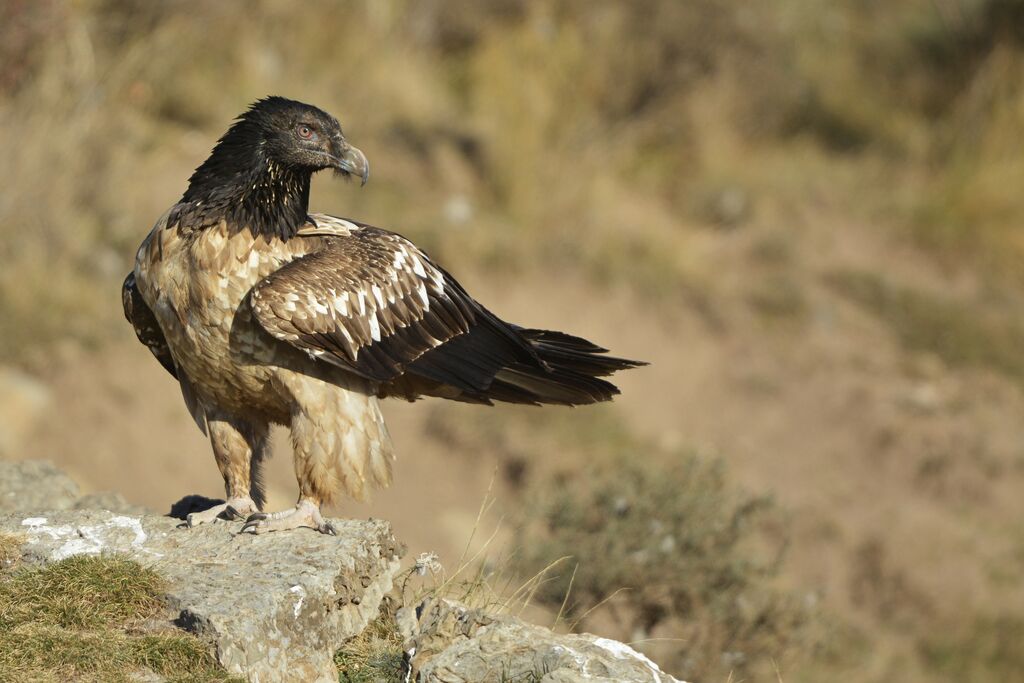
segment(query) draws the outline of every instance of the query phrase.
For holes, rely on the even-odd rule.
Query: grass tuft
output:
[[[111,557],[77,556],[47,566],[30,568],[16,573],[0,586],[0,628],[32,623],[76,629],[96,629],[118,625],[132,619],[143,619],[152,616],[161,606],[160,593],[162,581],[153,571],[141,570],[137,562]]]
[[[12,534],[0,533],[0,571],[12,568],[20,561],[20,548],[23,541],[19,536]]]
[[[48,565],[0,572],[0,672],[14,680],[51,681],[129,681],[135,673],[151,671],[175,681],[225,681],[232,680],[217,664],[206,645],[195,637],[175,630],[140,632],[139,626],[163,611],[161,577],[131,561],[111,556],[78,556]]]
[[[404,656],[403,639],[399,632],[395,617],[395,603],[391,600],[385,600],[382,604],[378,617],[367,626],[359,635],[349,641],[335,654],[334,661],[339,670],[339,683],[380,683],[402,680],[404,669]]]

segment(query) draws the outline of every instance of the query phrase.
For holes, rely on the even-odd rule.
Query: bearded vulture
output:
[[[619,390],[601,377],[642,363],[603,355],[606,349],[566,333],[524,328],[503,321],[473,299],[455,279],[404,236],[356,221],[307,211],[312,173],[329,168],[365,183],[370,169],[365,155],[347,142],[337,119],[316,107],[275,96],[256,102],[235,121],[192,175],[183,197],[160,218],[138,249],[134,269],[125,279],[122,294],[125,313],[140,340],[180,384],[185,403],[200,429],[208,434],[226,489],[226,503],[187,516],[187,526],[227,519],[245,522],[241,530],[255,533],[303,527],[333,534],[320,509],[342,493],[362,501],[370,487],[386,487],[392,479],[393,451],[378,399],[396,397],[412,401],[424,395],[488,405],[494,402],[577,405],[609,400]],[[262,512],[264,497],[259,477],[271,423],[289,426],[300,493],[296,507],[280,512]]]

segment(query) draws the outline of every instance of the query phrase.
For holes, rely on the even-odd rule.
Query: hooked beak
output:
[[[369,176],[369,163],[363,152],[354,146],[346,145],[344,152],[338,159],[336,167],[342,173],[360,178],[361,182],[361,186],[365,185]]]

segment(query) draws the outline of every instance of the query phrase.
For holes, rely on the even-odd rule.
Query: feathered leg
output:
[[[268,442],[268,425],[223,416],[208,416],[209,435],[218,467],[224,479],[227,501],[201,512],[189,514],[185,523],[190,527],[223,519],[241,520],[261,509],[265,499],[261,475],[261,465],[267,454]]]
[[[257,512],[249,516],[241,531],[245,532],[260,533],[306,527],[312,528],[322,533],[334,535],[335,529],[323,519],[320,509],[322,504],[330,501],[341,486],[333,466],[335,450],[341,447],[341,440],[338,435],[315,420],[305,410],[297,410],[292,418],[291,431],[296,476],[299,486],[299,498],[294,508],[272,513]]]
[[[334,533],[333,529],[322,517],[320,507],[344,493],[358,500],[364,500],[369,488],[382,488],[391,482],[392,447],[376,397],[363,391],[347,389],[309,377],[293,377],[287,385],[295,400],[290,426],[296,476],[299,487],[299,500],[293,509],[269,514],[259,513],[250,516],[242,530],[257,533],[301,527],[313,528],[323,533]]]

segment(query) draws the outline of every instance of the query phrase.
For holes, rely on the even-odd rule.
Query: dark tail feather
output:
[[[620,392],[616,386],[600,378],[621,370],[642,366],[648,363],[603,355],[606,350],[584,339],[560,332],[530,329],[517,329],[518,333],[528,341],[543,365],[516,363],[500,370],[486,393],[493,400],[521,403],[579,405],[607,401]]]
[[[648,363],[604,355],[607,350],[585,339],[561,332],[530,329],[518,330],[528,340],[543,360],[551,366],[571,370],[575,372],[598,377],[607,376],[617,371],[648,365]]]

